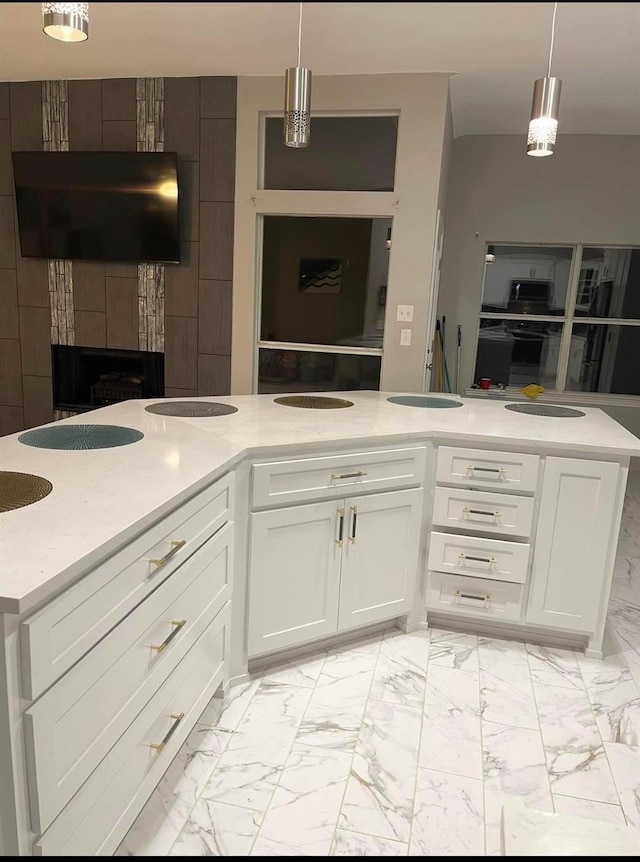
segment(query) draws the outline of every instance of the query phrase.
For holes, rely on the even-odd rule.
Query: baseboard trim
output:
[[[428,621],[430,629],[444,629],[461,633],[474,634],[507,640],[534,643],[546,646],[570,649],[577,651],[585,651],[588,641],[588,637],[583,635],[557,634],[526,626],[514,625],[492,621],[477,620],[467,617],[463,618],[428,612]]]

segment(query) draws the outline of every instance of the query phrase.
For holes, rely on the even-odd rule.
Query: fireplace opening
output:
[[[82,412],[130,399],[164,397],[164,353],[156,352],[60,345],[52,345],[53,377],[53,397],[55,409]]]

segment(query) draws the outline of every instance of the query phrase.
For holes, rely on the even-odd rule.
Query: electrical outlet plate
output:
[[[413,322],[414,310],[414,305],[397,305],[397,322]]]

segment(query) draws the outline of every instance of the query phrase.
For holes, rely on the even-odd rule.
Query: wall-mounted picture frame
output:
[[[315,294],[340,294],[342,283],[343,259],[309,259],[305,258],[300,260],[298,289],[300,293]]]

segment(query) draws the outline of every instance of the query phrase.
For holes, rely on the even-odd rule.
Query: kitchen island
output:
[[[247,672],[248,663],[397,620],[409,628],[442,621],[448,626],[568,645],[600,653],[629,459],[640,454],[640,441],[597,409],[575,416],[534,416],[507,411],[505,402],[465,399],[446,410],[390,403],[383,392],[335,393],[353,404],[339,409],[302,409],[275,403],[272,395],[197,399],[238,408],[225,416],[168,416],[146,411],[151,402],[130,401],[57,423],[57,428],[91,424],[131,429],[144,437],[126,445],[81,451],[40,448],[20,442],[18,434],[0,440],[0,470],[41,476],[53,488],[38,502],[0,514],[0,610],[2,626],[0,761],[2,765],[1,838],[5,855],[112,854],[213,693]]]

